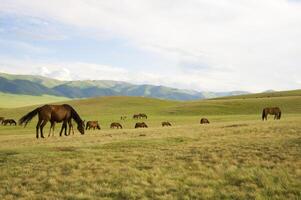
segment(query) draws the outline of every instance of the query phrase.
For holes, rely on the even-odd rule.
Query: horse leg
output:
[[[71,131],[72,129],[72,133],[74,136],[74,131],[72,122],[71,121],[69,127],[70,125],[69,129],[70,128]],[[70,134],[70,133],[69,132],[69,134]]]
[[[55,126],[55,122],[53,122],[52,135],[53,136],[54,136]]]
[[[64,122],[65,125],[64,130],[65,128],[64,133],[65,134],[63,135],[68,136],[67,133],[67,122]]]
[[[63,122],[60,132],[60,136],[62,136],[62,132],[63,132],[65,126],[65,122]]]
[[[52,129],[53,129],[54,122],[51,122],[51,124],[49,132],[48,137],[50,137]]]
[[[71,133],[72,125],[71,121],[68,121],[69,129],[68,135],[72,134]],[[74,134],[74,133],[73,132],[73,134]]]
[[[39,129],[42,121],[43,120],[39,119],[37,124],[36,127],[36,137],[38,140],[39,136]]]
[[[44,120],[41,125],[40,127],[41,137],[44,138],[43,131],[44,126],[46,125],[48,121],[46,120]]]

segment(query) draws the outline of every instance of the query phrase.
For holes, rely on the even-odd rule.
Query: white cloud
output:
[[[120,37],[128,39],[139,48],[154,52],[176,64],[169,70],[173,73],[165,77],[158,72],[153,72],[143,75],[143,78],[159,83],[172,82],[176,85],[189,85],[195,89],[222,90],[240,89],[256,91],[268,89],[287,89],[301,87],[297,82],[290,79],[292,75],[301,73],[301,7],[295,0],[293,4],[286,0],[191,0],[187,1],[173,0],[112,0],[108,1],[102,0],[29,0],[25,1],[19,0],[0,0],[2,12],[21,14],[53,20],[76,27],[82,30],[86,29],[109,33],[114,37]],[[94,73],[88,76],[99,78],[108,76],[107,70],[100,66],[93,66]],[[191,68],[189,64],[185,66],[185,63],[193,63],[193,74],[182,73],[183,67]],[[87,75],[81,74],[77,78],[87,78]],[[201,68],[205,66],[209,69],[204,72]],[[198,71],[198,62],[200,67]]]

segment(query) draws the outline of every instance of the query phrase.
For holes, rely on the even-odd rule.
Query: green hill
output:
[[[68,98],[64,97],[53,96],[47,95],[36,96],[30,95],[19,95],[14,94],[2,93],[0,91],[0,108],[14,108],[27,106],[34,105],[38,105],[43,104],[52,103],[56,102],[69,100]]]
[[[301,96],[301,90],[291,90],[289,91],[271,91],[260,93],[253,94],[237,95],[233,96],[221,97],[218,99],[238,99],[255,98],[265,98],[280,97],[297,96]]]
[[[188,102],[179,101],[161,100],[152,98],[136,97],[118,97],[100,97],[96,98],[66,101],[63,103],[68,103],[78,110],[81,115],[86,119],[98,119],[108,123],[113,119],[119,120],[121,115],[126,115],[130,117],[135,113],[146,113],[151,116],[155,116],[159,119],[172,119],[184,123],[186,117],[198,118],[201,116],[205,116],[214,118],[219,121],[222,118],[227,119],[222,116],[233,116],[229,119],[244,117],[251,119],[260,119],[261,114],[263,107],[279,106],[282,110],[284,116],[288,114],[292,115],[301,113],[301,97],[297,96],[266,98],[233,99],[202,100],[198,101],[186,101]],[[37,106],[34,106],[15,109],[5,109],[1,111],[3,115],[17,116],[18,119],[23,114]]]
[[[167,87],[163,86],[147,85],[137,85],[125,82],[106,80],[95,80],[73,81],[61,81],[40,76],[22,75],[15,75],[0,73],[0,92],[15,94],[32,95],[49,95],[62,96],[70,98],[87,98],[101,96],[136,96],[157,98],[161,99],[180,100],[192,100],[216,97],[247,93],[242,91],[230,92],[199,92],[191,90],[186,90]]]

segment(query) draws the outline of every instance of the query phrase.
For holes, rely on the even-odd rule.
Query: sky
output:
[[[163,0],[22,0],[0,0],[0,72],[19,74],[41,75],[62,80],[111,80],[126,81],[138,84],[153,84],[200,91],[226,91],[241,90],[253,92],[258,92],[271,89],[280,90],[301,89],[301,0]]]

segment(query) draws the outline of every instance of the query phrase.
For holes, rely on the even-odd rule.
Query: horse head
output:
[[[77,128],[80,133],[83,134],[84,134],[85,126],[85,121],[81,121],[80,124],[79,122]]]

